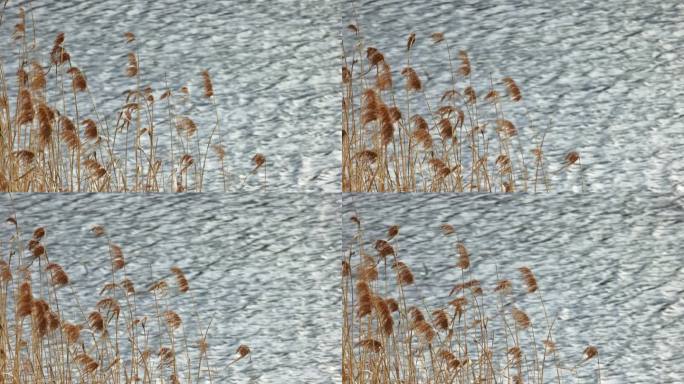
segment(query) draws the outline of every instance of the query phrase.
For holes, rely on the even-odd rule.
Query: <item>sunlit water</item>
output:
[[[193,100],[187,107],[205,141],[216,117],[202,96],[201,70],[210,69],[221,120],[222,141],[227,147],[227,166],[231,176],[230,190],[264,188],[258,179],[250,178],[242,188],[242,176],[248,175],[251,168],[250,160],[256,152],[263,153],[267,159],[267,189],[283,191],[339,191],[340,158],[339,131],[335,111],[338,106],[337,56],[339,49],[336,27],[340,9],[337,1],[154,1],[92,1],[32,1],[40,53],[47,55],[58,32],[64,32],[73,63],[85,72],[99,109],[113,123],[115,110],[123,104],[123,92],[136,84],[125,76],[126,56],[133,46],[125,44],[123,33],[130,31],[136,33],[143,83],[153,86],[157,99],[163,91],[166,78],[172,91],[188,84]],[[1,36],[2,58],[13,82],[16,62],[9,40],[17,20],[18,5],[23,4],[28,10],[28,2],[12,2],[5,13]],[[216,172],[212,172],[204,190],[224,190]],[[169,124],[161,119],[158,134],[165,135]],[[28,36],[32,38],[32,19],[27,17]],[[218,163],[210,162],[209,169],[216,169]],[[82,104],[89,105],[89,100],[84,98]]]
[[[587,191],[642,190],[665,192],[684,190],[684,161],[681,154],[684,149],[684,58],[680,52],[684,42],[684,3],[676,1],[543,1],[529,0],[507,1],[411,1],[379,0],[351,2],[344,7],[345,15],[339,27],[342,32],[351,21],[359,24],[366,46],[380,48],[395,72],[394,79],[399,88],[404,86],[399,72],[406,64],[406,44],[409,33],[417,33],[411,63],[416,69],[432,102],[436,104],[444,91],[448,89],[451,79],[444,45],[433,46],[430,36],[433,32],[444,32],[454,53],[461,49],[469,51],[478,98],[482,99],[487,91],[490,72],[495,80],[507,75],[516,80],[522,91],[523,106],[506,105],[506,111],[526,142],[535,138],[546,128],[545,148],[552,171],[558,169],[566,151],[580,150]],[[556,190],[581,190],[581,183],[576,173],[553,175]],[[348,50],[352,45],[349,31],[345,31]]]
[[[360,218],[367,240],[386,239],[388,226],[396,224],[401,226],[396,242],[399,258],[412,268],[416,279],[415,285],[408,288],[408,296],[424,299],[429,309],[444,305],[450,290],[461,279],[452,239],[445,239],[440,230],[441,223],[450,223],[470,251],[473,277],[480,279],[487,296],[495,284],[497,267],[501,277],[512,279],[515,289],[520,289],[519,267],[529,266],[536,275],[550,317],[557,317],[554,332],[564,366],[571,366],[580,361],[585,347],[591,343],[599,348],[602,368],[601,375],[604,383],[682,382],[684,378],[683,359],[679,352],[684,346],[684,298],[684,264],[681,260],[684,228],[684,200],[667,195],[559,195],[540,198],[532,196],[456,196],[423,194],[412,196],[353,195],[343,197],[343,241],[348,244],[356,230],[349,218],[355,214]],[[515,299],[538,319],[537,330],[545,328],[538,302],[519,295]],[[587,364],[578,371],[582,382],[595,382],[595,364]]]
[[[28,239],[36,227],[44,226],[48,234],[44,240],[50,261],[60,263],[69,275],[80,302],[86,311],[91,311],[96,301],[105,296],[98,295],[104,284],[112,279],[105,238],[95,238],[89,229],[95,224],[104,225],[115,243],[122,247],[127,263],[125,273],[135,284],[139,302],[150,302],[151,296],[145,288],[164,277],[171,286],[169,301],[172,309],[178,312],[183,320],[191,353],[196,353],[198,339],[195,307],[199,311],[203,328],[209,326],[209,354],[214,370],[214,382],[243,383],[333,383],[339,380],[339,316],[338,296],[332,287],[338,280],[336,267],[339,245],[339,199],[333,195],[301,197],[297,194],[251,196],[215,194],[134,197],[102,194],[98,195],[17,195],[13,204],[19,224]],[[77,323],[82,320],[67,289],[58,291],[66,319]],[[189,279],[189,294],[178,295],[170,269],[173,265],[182,268]],[[252,351],[251,360],[240,361],[227,368],[239,344],[248,344]],[[2,226],[2,258],[7,260],[7,240],[14,227],[5,222]],[[13,207],[6,194],[0,200],[0,214],[6,217],[12,213]],[[139,313],[149,317],[148,325],[155,333],[154,307],[149,305]],[[155,339],[152,348],[155,352],[159,347]],[[184,365],[184,355],[178,361]]]

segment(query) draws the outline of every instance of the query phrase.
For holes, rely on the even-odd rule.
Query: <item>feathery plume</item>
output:
[[[262,167],[265,163],[266,162],[266,158],[263,154],[259,153],[256,153],[251,159],[254,166],[254,167],[251,172],[256,173],[258,169]]]
[[[126,75],[129,77],[135,77],[138,73],[138,61],[136,56],[135,53],[131,52],[127,54],[128,64],[126,68]]]
[[[458,242],[456,245],[458,256],[458,260],[457,267],[461,269],[465,269],[469,268],[470,264],[470,256],[468,251],[464,244],[462,242]]]
[[[409,36],[407,42],[407,51],[410,51],[413,46],[414,45],[416,40],[416,36],[414,32],[412,32]]]
[[[188,291],[189,289],[189,284],[182,270],[178,267],[173,267],[169,270],[174,274],[180,292],[184,293]]]
[[[407,90],[412,91],[422,91],[422,83],[419,77],[414,69],[410,67],[405,67],[401,72],[402,75],[406,77],[406,86]]]
[[[405,263],[401,262],[395,262],[393,267],[396,271],[397,277],[397,282],[401,285],[410,285],[414,283],[414,277],[409,267]]]
[[[461,64],[458,69],[458,74],[463,75],[461,76],[467,77],[470,75],[471,71],[471,66],[470,61],[468,55],[466,51],[462,50],[458,52],[458,56],[461,61]]]
[[[527,293],[531,293],[535,292],[538,288],[537,281],[532,271],[527,267],[522,267],[518,269],[522,275],[523,282],[527,288]]]
[[[46,268],[47,271],[51,272],[51,281],[52,285],[56,287],[60,287],[68,284],[69,280],[68,276],[61,266],[55,263],[49,263]]]
[[[434,44],[437,44],[443,41],[444,39],[444,33],[440,32],[435,32],[433,33],[432,33],[431,37]]]
[[[509,95],[512,101],[517,102],[521,100],[522,98],[521,93],[519,88],[515,82],[511,77],[504,77],[502,81],[507,89]]]
[[[531,322],[527,314],[521,310],[517,308],[513,308],[512,311],[512,316],[516,323],[520,328],[525,329],[529,327],[531,323]]]
[[[214,94],[212,82],[209,72],[207,69],[206,69],[201,72],[201,75],[203,79],[204,92],[204,96],[205,98],[209,98],[213,96]]]

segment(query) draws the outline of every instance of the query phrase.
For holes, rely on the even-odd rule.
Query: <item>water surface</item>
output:
[[[684,161],[681,154],[684,149],[684,59],[680,51],[684,43],[684,3],[676,1],[632,0],[599,2],[582,0],[560,1],[517,0],[513,1],[414,1],[379,0],[354,2],[344,6],[345,16],[339,29],[354,21],[360,25],[366,45],[381,49],[396,72],[394,81],[403,86],[399,72],[406,64],[406,42],[410,32],[417,33],[411,61],[422,79],[428,95],[435,104],[451,83],[445,46],[433,46],[429,36],[434,32],[444,32],[454,52],[462,49],[469,52],[473,68],[474,84],[480,98],[484,97],[491,73],[494,80],[510,75],[522,89],[523,106],[506,106],[506,111],[526,142],[537,136],[546,128],[546,154],[553,165],[560,164],[566,151],[580,150],[588,191],[643,190],[663,192],[684,191]],[[581,185],[576,173],[554,177],[554,184],[557,190],[581,190]]]
[[[116,109],[122,105],[122,93],[136,83],[125,76],[126,56],[132,46],[125,44],[123,34],[130,31],[136,34],[143,84],[150,84],[161,95],[166,79],[172,91],[188,84],[193,98],[187,109],[206,139],[216,117],[202,98],[200,70],[210,69],[221,120],[222,140],[228,148],[227,163],[236,180],[231,189],[239,189],[240,175],[247,175],[251,167],[250,159],[257,152],[263,153],[268,159],[268,189],[284,191],[339,191],[340,158],[339,130],[335,112],[337,105],[337,74],[338,38],[335,30],[340,11],[338,1],[226,1],[177,0],[145,1],[78,0],[74,1],[33,1],[39,49],[47,56],[57,32],[64,32],[73,63],[85,72],[101,113],[112,119]],[[16,61],[8,42],[17,19],[18,5],[29,7],[28,2],[11,2],[3,22],[0,46],[8,50],[1,55],[7,66]],[[211,174],[206,190],[223,190],[218,175]],[[250,180],[246,187],[251,190],[262,187],[256,180]],[[162,121],[159,132],[166,133],[168,124]],[[6,73],[13,74],[16,69],[10,66]]]
[[[343,197],[343,240],[347,245],[355,231],[355,226],[348,218],[358,214],[368,241],[387,238],[387,227],[396,224],[401,226],[396,242],[400,258],[412,268],[417,282],[410,289],[410,296],[423,299],[428,307],[442,305],[452,287],[460,280],[452,239],[445,239],[440,230],[441,223],[450,223],[470,251],[473,277],[482,280],[484,289],[491,290],[497,280],[496,271],[503,277],[512,279],[515,286],[521,287],[517,268],[528,265],[536,275],[550,317],[558,317],[554,330],[555,338],[566,364],[580,360],[585,347],[591,343],[600,349],[603,383],[681,382],[684,378],[684,358],[678,353],[684,346],[684,265],[681,247],[684,231],[684,199],[664,194],[571,195],[567,194],[549,196],[439,195],[420,194],[410,197],[403,195],[382,196],[357,194]],[[538,302],[527,306],[531,313],[540,316]],[[591,371],[582,370],[580,375],[591,375]],[[516,297],[526,304],[524,297]]]
[[[90,231],[91,225],[104,224],[114,243],[122,247],[127,262],[125,274],[135,283],[140,302],[151,299],[144,289],[163,277],[175,288],[169,267],[179,266],[189,278],[191,296],[177,294],[173,287],[170,302],[182,318],[190,336],[191,352],[196,350],[196,307],[204,327],[213,319],[209,332],[209,353],[215,372],[214,380],[231,383],[275,383],[292,382],[333,383],[339,380],[339,315],[338,298],[332,287],[338,280],[336,268],[339,246],[338,198],[333,195],[298,195],[199,194],[138,196],[115,194],[24,195],[15,195],[13,204],[5,194],[0,200],[0,214],[6,217],[14,210],[27,239],[36,227],[45,226],[47,234],[44,240],[51,261],[61,264],[69,275],[82,306],[88,310],[101,298],[98,294],[111,275],[105,238],[95,238]],[[252,349],[251,361],[241,361],[226,369],[238,345],[245,343]],[[64,290],[61,305],[73,322],[80,318],[69,295]],[[14,227],[5,222],[2,226],[3,258],[7,258],[5,241]]]

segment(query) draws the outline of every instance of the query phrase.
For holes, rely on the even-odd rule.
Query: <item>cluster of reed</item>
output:
[[[595,360],[597,365],[596,376],[600,382],[600,368],[597,347],[587,346],[579,362],[572,367],[562,366],[552,332],[555,321],[549,319],[535,275],[527,266],[520,268],[523,292],[514,293],[514,281],[506,279],[487,284],[473,278],[470,271],[472,257],[463,242],[459,242],[451,225],[444,224],[441,229],[447,238],[455,237],[456,270],[459,277],[444,304],[430,310],[425,302],[411,303],[412,299],[417,301],[414,275],[410,268],[400,257],[397,244],[399,226],[389,227],[387,239],[378,239],[372,245],[375,255],[365,252],[367,247],[359,218],[355,216],[352,220],[357,224],[357,231],[342,262],[343,316],[342,349],[342,379],[343,384],[416,383],[449,384],[456,383],[529,383],[559,382],[568,375],[572,376],[590,360]],[[543,331],[515,298],[520,296],[537,295],[544,314]]]
[[[427,95],[422,79],[412,62],[412,49],[417,41],[415,33],[411,33],[406,44],[405,66],[400,73],[404,82],[403,90],[395,86],[394,72],[382,52],[375,47],[366,47],[358,25],[352,24],[347,27],[352,33],[353,47],[349,50],[343,45],[344,60],[342,68],[343,97],[342,102],[342,186],[344,192],[461,192],[465,191],[492,192],[534,191],[551,189],[550,176],[576,165],[581,172],[580,154],[574,150],[568,152],[558,169],[550,171],[544,156],[544,133],[536,135],[528,144],[523,137],[523,133],[504,113],[506,97],[514,104],[522,103],[521,89],[511,77],[502,78],[503,89],[498,89],[490,74],[487,89],[481,91],[475,89],[470,58],[465,50],[457,51],[458,67],[451,48],[443,33],[433,33],[431,38],[434,45],[444,46],[451,80],[439,100],[433,103]],[[532,160],[525,155],[531,150]]]
[[[35,26],[31,35],[26,11],[21,8],[10,41],[17,51],[16,85],[7,77],[4,63],[0,60],[0,191],[62,192],[67,191],[111,192],[202,191],[206,186],[205,174],[208,170],[208,158],[216,164],[223,190],[242,186],[232,180],[225,164],[227,149],[221,138],[220,120],[209,70],[202,71],[203,97],[213,108],[215,121],[209,129],[201,129],[187,112],[191,97],[187,85],[173,91],[167,83],[159,92],[143,82],[135,34],[129,32],[123,36],[125,43],[131,46],[124,72],[131,80],[131,88],[125,91],[121,105],[110,119],[99,112],[84,72],[76,66],[67,46],[65,33],[58,33],[49,52],[41,53],[36,43]],[[251,175],[264,166],[266,160],[263,154],[257,154],[251,159],[254,165]]]
[[[216,373],[210,362],[208,331],[211,322],[203,324],[201,316],[194,310],[198,329],[194,332],[187,321],[172,309],[172,294],[188,296],[194,301],[187,278],[180,268],[174,267],[169,271],[175,282],[175,288],[165,279],[159,280],[141,291],[126,274],[126,260],[121,247],[113,243],[102,225],[91,229],[95,236],[104,238],[110,252],[105,263],[111,270],[111,280],[103,282],[99,300],[89,311],[80,304],[79,297],[83,298],[83,292],[77,293],[68,275],[62,266],[50,260],[44,227],[37,228],[26,242],[14,217],[7,220],[14,226],[14,232],[5,244],[7,253],[0,260],[0,374],[0,383],[188,383],[211,382]],[[249,355],[251,350],[245,345],[240,345],[232,359],[223,364],[223,368]],[[147,314],[143,314],[143,302],[151,302]],[[77,313],[76,319],[67,320],[69,313]],[[189,340],[194,334],[198,339]]]

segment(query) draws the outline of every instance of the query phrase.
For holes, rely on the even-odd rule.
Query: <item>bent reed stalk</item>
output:
[[[436,50],[435,55],[443,55],[448,65],[451,83],[447,84],[440,100],[430,100],[411,54],[416,43],[421,43],[414,32],[409,35],[406,45],[405,65],[399,73],[403,79],[403,89],[397,86],[394,78],[397,74],[380,50],[366,45],[359,24],[350,24],[342,38],[342,192],[485,192],[548,191],[552,189],[549,175],[576,168],[582,177],[579,151],[570,150],[557,170],[551,172],[543,152],[545,132],[535,136],[532,143],[527,143],[522,131],[507,116],[508,102],[518,106],[523,99],[519,86],[511,77],[505,77],[496,85],[490,74],[486,89],[476,91],[469,54],[463,49],[455,53],[443,33],[433,33],[431,39]],[[345,47],[345,40],[354,43],[351,48]],[[525,148],[531,149],[532,159],[527,155]]]
[[[14,216],[7,220],[14,230],[9,239],[2,243],[2,257],[0,261],[0,376],[1,383],[144,383],[195,383],[218,382],[215,377],[217,372],[251,355],[249,347],[241,345],[237,348],[235,356],[224,361],[219,368],[212,365],[208,333],[211,323],[207,323],[198,312],[188,279],[180,268],[172,266],[167,277],[156,281],[147,288],[139,289],[126,272],[127,263],[122,248],[113,242],[103,226],[93,226],[91,233],[102,240],[110,252],[101,258],[103,266],[111,271],[111,279],[104,281],[94,308],[85,308],[80,301],[88,292],[77,292],[66,270],[52,258],[46,240],[46,229],[42,227],[35,229],[29,239],[25,241],[23,231]],[[194,327],[173,308],[183,297],[189,297],[193,307],[192,313],[196,320]],[[70,313],[80,314],[74,318],[67,319],[66,302]]]
[[[130,88],[123,92],[124,97],[113,117],[108,118],[99,111],[84,71],[74,65],[75,60],[67,48],[67,35],[58,33],[49,52],[40,52],[35,39],[35,26],[32,34],[28,32],[27,15],[23,8],[19,8],[19,15],[10,40],[11,54],[16,60],[16,84],[7,77],[5,62],[0,61],[0,192],[165,192],[203,191],[207,188],[206,174],[212,164],[218,164],[215,170],[223,191],[241,188],[245,182],[232,181],[225,162],[227,148],[221,137],[221,122],[212,80],[208,69],[199,72],[203,90],[202,99],[213,111],[214,125],[208,129],[199,126],[189,114],[193,99],[187,86],[174,90],[166,84],[159,92],[144,82],[137,38],[132,32],[125,33],[122,40],[130,49],[122,66],[123,72],[130,80]],[[165,149],[161,151],[160,138]]]
[[[390,226],[385,238],[367,242],[359,216],[352,216],[356,231],[343,255],[341,276],[343,321],[342,340],[342,384],[402,384],[529,383],[561,382],[577,374],[579,368],[591,360],[596,362],[596,377],[600,383],[599,351],[595,346],[588,346],[576,364],[569,366],[562,365],[552,331],[556,320],[548,315],[535,274],[527,267],[519,267],[520,283],[497,276],[498,281],[486,283],[473,277],[471,271],[471,255],[463,242],[459,241],[453,225],[443,224],[441,230],[446,240],[453,242],[456,280],[445,302],[431,309],[417,294],[416,281],[410,266],[401,257],[398,243],[400,226]],[[529,302],[528,295],[539,302],[544,321],[535,319],[525,309]]]

